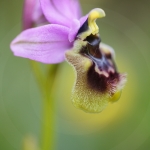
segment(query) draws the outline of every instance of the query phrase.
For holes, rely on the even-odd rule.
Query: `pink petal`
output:
[[[40,1],[38,0],[36,0],[35,6],[33,14],[32,18],[33,16],[33,20],[37,26],[38,25],[43,23],[47,23],[48,22],[45,17],[42,11],[41,4],[40,6]]]
[[[39,27],[30,29],[24,31],[13,40],[11,44],[11,48],[14,54],[14,55],[22,57],[27,58],[38,61],[44,63],[59,63],[63,61],[64,61],[65,57],[64,56],[64,52],[72,47],[72,45],[68,40],[68,38],[69,28],[59,25],[47,25]]]
[[[80,27],[84,24],[87,19],[89,14],[86,15],[82,17],[81,17],[79,21],[80,21]]]
[[[74,19],[72,22],[69,33],[68,38],[70,42],[73,42],[75,39],[77,35],[79,30],[85,22],[87,20],[88,16],[87,14],[85,17],[84,15],[81,19],[80,17],[80,20]]]
[[[79,1],[77,0],[51,0],[54,5],[56,8],[60,13],[68,18],[73,19],[71,18],[76,19],[80,19],[80,18],[82,15]]]
[[[81,14],[80,6],[78,0],[40,0],[42,9],[45,16],[50,23],[63,25],[69,27],[70,27],[72,23],[71,23],[73,19],[79,19]]]
[[[76,19],[74,19],[70,28],[70,29],[68,37],[69,41],[72,42],[74,41],[80,27],[80,21]]]
[[[24,3],[23,19],[23,30],[30,28],[34,27],[32,26],[34,25],[38,26],[40,24],[47,22],[47,21],[44,16],[41,8],[39,0],[25,0]]]

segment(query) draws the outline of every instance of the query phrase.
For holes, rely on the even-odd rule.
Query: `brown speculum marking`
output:
[[[112,57],[111,53],[104,53],[100,48],[100,44],[101,40],[98,36],[94,35],[90,35],[84,40],[88,42],[87,43],[86,47],[83,47],[80,53],[91,60],[92,60],[93,64],[89,69],[87,73],[87,80],[88,84],[91,88],[99,91],[104,93],[107,92],[108,92],[109,88],[113,88],[110,86],[112,85],[119,81],[119,74],[117,71],[116,66]],[[96,67],[97,69],[97,70],[95,69]]]
[[[90,68],[87,74],[87,78],[88,86],[89,86],[93,89],[103,93],[110,91],[110,94],[113,94],[112,91],[111,87],[112,89],[113,87],[111,86],[116,84],[114,83],[117,83],[119,80],[119,74],[117,73],[109,73],[109,77],[107,77],[103,75],[98,74],[95,70],[94,68],[95,64],[93,64]]]

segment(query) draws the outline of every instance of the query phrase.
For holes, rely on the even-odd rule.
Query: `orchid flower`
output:
[[[73,103],[76,107],[81,109],[87,112],[95,113],[100,112],[107,106],[108,102],[112,102],[116,101],[120,98],[121,92],[126,80],[126,75],[118,72],[114,61],[115,57],[114,50],[109,46],[101,42],[99,34],[99,29],[95,21],[97,18],[101,18],[105,16],[105,12],[101,8],[96,8],[92,10],[85,16],[81,17],[81,11],[80,6],[78,0],[40,0],[40,4],[37,0],[32,0],[29,5],[29,0],[26,0],[25,10],[24,17],[24,28],[27,29],[20,34],[12,41],[11,45],[11,49],[15,56],[22,57],[48,64],[59,63],[63,62],[66,59],[73,67],[76,72],[76,81],[73,89],[71,98]],[[30,28],[33,23],[37,24],[42,23],[47,22],[48,24],[33,28]],[[27,6],[29,10],[28,14],[26,14]],[[35,9],[34,4],[38,4]],[[42,21],[38,20],[42,17]]]

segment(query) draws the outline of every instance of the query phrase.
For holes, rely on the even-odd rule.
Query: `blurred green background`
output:
[[[126,72],[128,75],[128,81],[123,91],[121,98],[117,103],[111,104],[101,113],[97,114],[89,114],[75,108],[70,101],[70,97],[72,86],[74,82],[74,76],[73,69],[65,62],[61,64],[60,69],[57,75],[57,80],[54,91],[56,92],[55,101],[55,109],[54,111],[56,128],[54,132],[56,136],[56,149],[59,150],[138,150],[146,150],[150,149],[150,107],[149,103],[150,99],[150,57],[150,1],[144,0],[128,0],[124,1],[120,0],[80,0],[83,10],[83,14],[88,13],[92,8],[99,7],[105,10],[106,14],[106,17],[97,21],[100,29],[100,34],[103,42],[109,44],[115,49],[117,66],[120,72]],[[9,47],[11,41],[21,30],[21,18],[22,14],[23,0],[0,0],[0,150],[21,150],[23,139],[30,134],[37,138],[37,141],[40,141],[41,119],[42,107],[40,91],[34,77],[28,60],[26,59],[14,57]]]

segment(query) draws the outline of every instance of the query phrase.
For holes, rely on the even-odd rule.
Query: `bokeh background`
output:
[[[146,0],[128,0],[124,1],[120,0],[80,0],[83,11],[84,14],[88,13],[92,8],[99,7],[105,10],[106,14],[106,17],[97,21],[100,29],[100,34],[103,42],[109,44],[115,49],[117,66],[120,72],[126,72],[128,75],[128,81],[122,93],[121,99],[117,102],[108,106],[102,113],[96,114],[89,114],[75,108],[70,101],[70,97],[72,86],[74,82],[74,76],[73,69],[65,62],[60,65],[59,71],[57,74],[57,81],[54,88],[55,96],[55,110],[52,111],[55,117],[56,150],[61,150],[132,150],[146,150],[150,149],[150,107],[149,103],[150,99],[150,32],[150,1]],[[22,145],[24,138],[30,135],[40,141],[41,130],[42,110],[41,94],[31,69],[29,61],[26,59],[14,57],[9,47],[11,41],[21,30],[21,18],[22,14],[23,0],[0,0],[0,150],[21,150]]]

